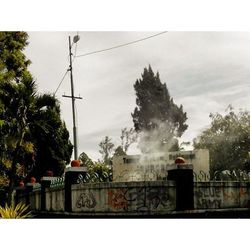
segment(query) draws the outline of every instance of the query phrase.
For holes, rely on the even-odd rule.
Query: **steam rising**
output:
[[[167,121],[163,122],[155,119],[153,120],[152,120],[150,124],[153,128],[150,130],[144,130],[140,133],[139,137],[138,146],[141,151],[143,154],[158,153],[168,152],[173,146],[177,144],[177,140],[174,136],[174,132],[172,127]]]

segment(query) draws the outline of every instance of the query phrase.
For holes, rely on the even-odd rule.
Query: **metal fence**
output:
[[[100,173],[96,172],[92,172],[90,173],[86,173],[85,175],[81,174],[79,174],[77,181],[78,184],[88,183],[103,182],[111,182],[113,178],[111,177],[113,177],[111,172],[104,172]]]
[[[64,177],[59,177],[51,180],[50,187],[60,187],[64,186],[65,181],[65,177],[63,176]]]

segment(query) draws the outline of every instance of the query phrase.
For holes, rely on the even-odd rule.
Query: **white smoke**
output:
[[[154,128],[149,131],[143,130],[139,135],[138,146],[139,148],[143,154],[168,152],[177,142],[177,140],[174,136],[173,126],[171,126],[167,121],[163,122],[155,119],[151,121],[151,125],[154,125]]]

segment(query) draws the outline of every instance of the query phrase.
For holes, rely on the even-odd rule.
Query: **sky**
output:
[[[75,95],[84,98],[76,101],[77,113],[78,145],[78,153],[85,152],[94,160],[101,158],[98,144],[106,135],[111,137],[117,147],[120,142],[121,129],[125,127],[134,127],[131,115],[136,105],[135,101],[136,97],[133,85],[136,79],[140,78],[144,68],[150,64],[154,72],[159,72],[162,83],[166,83],[171,96],[177,105],[182,104],[188,118],[187,123],[189,127],[182,136],[181,141],[191,141],[210,125],[209,113],[224,113],[230,103],[236,109],[250,110],[250,86],[249,82],[250,76],[250,32],[191,32],[171,31],[144,41],[108,51],[81,57],[75,57],[73,64],[73,72]],[[78,32],[63,32],[29,32],[29,44],[24,52],[32,62],[29,68],[35,79],[38,86],[38,91],[42,93],[54,93],[69,65],[68,36],[74,37]],[[76,46],[71,50],[75,56],[94,51],[108,48],[133,41],[159,33],[157,32],[118,32],[78,31],[80,39]],[[63,94],[70,95],[70,79],[68,73],[57,92],[56,97],[60,100],[62,118],[66,123],[72,141],[73,128],[71,99],[62,97]],[[135,145],[129,149],[128,154],[140,153]]]
[[[150,63],[154,71],[159,71],[162,82],[166,82],[171,95],[177,104],[182,103],[187,114],[189,127],[183,136],[183,140],[190,140],[208,126],[210,121],[208,116],[210,112],[223,112],[230,102],[237,108],[249,109],[249,62],[250,36],[247,32],[170,32],[143,42],[115,50],[86,57],[79,58],[74,61],[74,78],[76,95],[80,94],[85,99],[77,101],[78,117],[79,152],[86,151],[90,156],[99,158],[97,143],[107,134],[111,136],[119,143],[120,127],[133,126],[130,114],[135,106],[134,82],[141,74],[145,66]],[[2,1],[1,6],[3,10],[0,17],[2,30],[26,30],[31,31],[62,30],[139,30],[156,32],[80,32],[81,39],[78,44],[77,53],[79,54],[139,39],[165,29],[177,31],[188,30],[209,30],[228,31],[237,30],[250,31],[249,1],[215,0],[206,1],[192,0],[170,0],[140,1],[128,0],[123,3],[113,0],[101,1],[97,0],[85,1],[71,0],[53,1],[49,0],[37,1],[28,0],[24,1],[13,0],[11,1]],[[215,246],[231,249],[242,246],[247,238],[247,230],[232,230],[232,222],[236,228],[248,228],[248,220],[219,220],[197,220],[181,221],[181,228],[175,219],[167,222],[168,228],[163,220],[148,220],[145,227],[145,220],[135,221],[129,220],[125,221],[109,220],[109,222],[98,220],[84,221],[84,228],[81,220],[68,220],[59,226],[60,221],[40,221],[36,230],[30,230],[30,220],[23,220],[20,228],[13,220],[14,226],[8,222],[0,229],[6,239],[13,244],[18,241],[18,249],[25,235],[23,228],[27,228],[32,235],[29,240],[33,243],[37,243],[37,230],[46,231],[55,234],[59,237],[65,233],[65,223],[68,228],[79,228],[89,240],[84,243],[93,242],[103,248],[103,241],[113,236],[109,248],[112,249],[118,245],[124,249],[132,244],[138,248],[150,249],[155,246],[160,247],[165,244],[161,232],[168,236],[168,246],[186,246],[195,235],[196,244],[191,247],[195,249],[206,243],[207,249]],[[30,36],[26,54],[32,61],[30,68],[37,82],[39,91],[54,93],[68,65],[68,35],[74,36],[77,32],[28,32]],[[70,94],[70,83],[68,76],[56,94],[61,103],[62,117],[65,121],[72,136],[72,124],[71,103],[69,99],[61,98],[62,94]],[[62,241],[49,240],[49,244],[55,247],[62,246],[79,247],[79,241],[66,240],[75,237],[75,230],[67,230],[67,238]],[[213,232],[213,241],[207,241],[207,234]],[[136,237],[129,233],[131,228],[136,228]],[[125,233],[131,239],[126,242],[122,237]],[[13,241],[13,234],[7,234],[16,230],[15,237],[19,240]],[[221,236],[226,236],[230,241],[221,240]],[[93,229],[101,240],[97,241]],[[149,227],[164,230],[148,230]]]

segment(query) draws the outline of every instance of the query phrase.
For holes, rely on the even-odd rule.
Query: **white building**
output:
[[[185,151],[181,151],[161,153],[156,153],[144,155],[134,155],[118,156],[114,157],[113,162],[113,182],[128,181],[137,181],[160,180],[165,180],[167,177],[167,169],[170,165],[174,164],[175,159],[179,156],[183,157],[186,161],[186,163],[193,165],[193,170],[197,175],[202,172],[207,175],[209,174],[209,151],[206,149],[198,149],[200,150]]]

